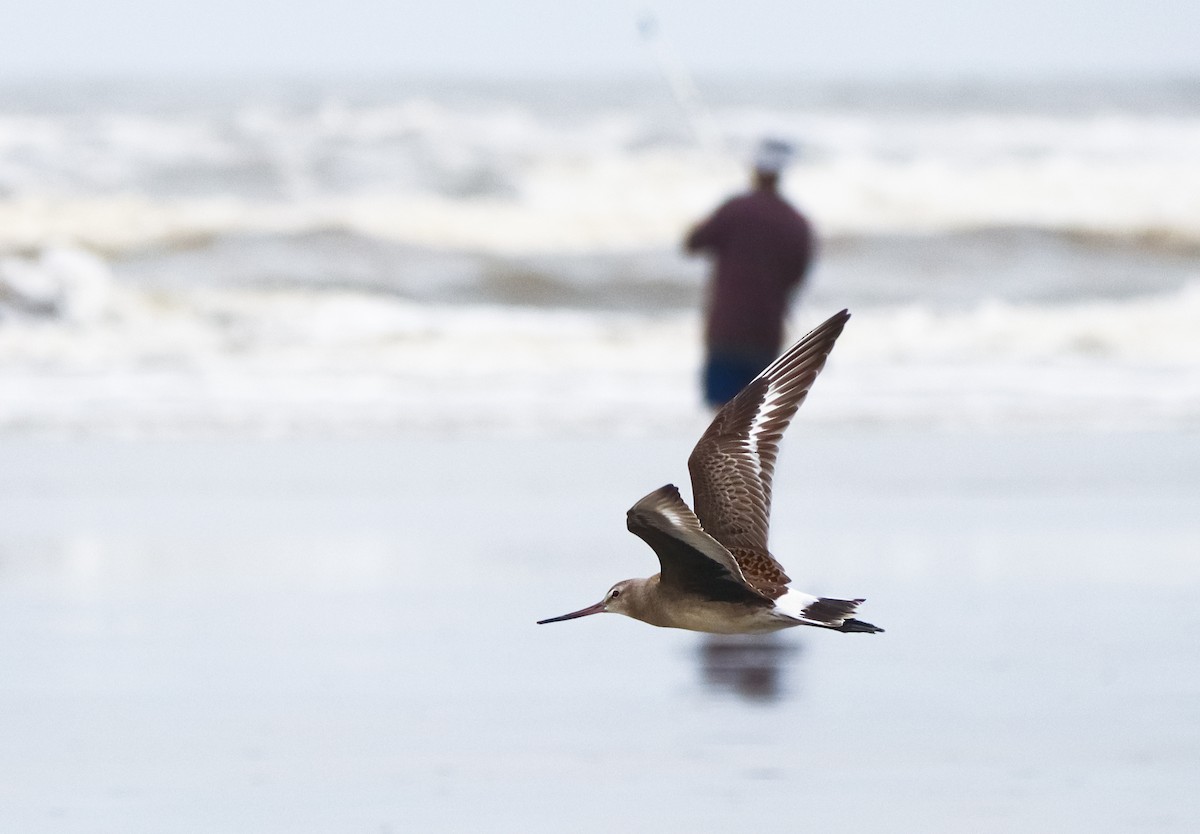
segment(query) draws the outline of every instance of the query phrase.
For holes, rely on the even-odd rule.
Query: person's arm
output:
[[[725,210],[723,205],[707,219],[694,227],[684,240],[685,251],[694,254],[702,251],[714,249],[719,245],[724,225]]]

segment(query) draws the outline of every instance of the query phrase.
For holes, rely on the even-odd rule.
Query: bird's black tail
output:
[[[855,632],[866,633],[883,633],[884,629],[863,621],[851,618],[844,620],[842,624],[834,630],[849,633]]]
[[[802,612],[803,618],[811,624],[849,633],[882,633],[883,629],[851,617],[864,599],[845,600],[821,597],[806,607]]]

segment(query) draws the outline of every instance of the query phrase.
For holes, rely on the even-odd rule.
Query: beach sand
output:
[[[794,629],[762,644],[719,643],[610,615],[538,627],[533,621],[591,604],[616,580],[655,572],[653,553],[624,529],[624,510],[666,481],[684,486],[692,437],[527,439],[402,437],[357,441],[144,441],[0,439],[0,802],[5,830],[27,832],[517,832],[845,830],[860,832],[1191,832],[1200,829],[1200,511],[1200,434],[997,434],[809,430],[796,425],[783,445],[776,490],[772,547],[803,590],[868,599],[860,614],[888,631],[874,636]]]

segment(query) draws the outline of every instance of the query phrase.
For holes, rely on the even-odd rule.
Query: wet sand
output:
[[[1200,434],[1044,435],[818,432],[795,427],[782,450],[776,496],[773,548],[806,591],[867,597],[863,617],[888,629],[878,637],[793,629],[764,644],[719,643],[610,616],[537,627],[533,621],[593,603],[615,580],[654,572],[653,553],[624,529],[624,510],[643,494],[670,480],[685,487],[690,438],[522,441],[409,437],[378,441],[141,441],[0,439],[0,789],[6,829],[25,832],[702,831],[771,828],[873,832],[1191,832],[1200,827],[1200,606]]]

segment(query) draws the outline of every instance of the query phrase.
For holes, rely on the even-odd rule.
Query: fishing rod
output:
[[[693,78],[665,35],[655,12],[649,8],[644,8],[637,14],[637,27],[643,41],[651,53],[685,119],[689,129],[698,146],[711,156],[731,151],[729,137],[722,133],[711,111],[706,105]],[[781,136],[770,136],[790,146],[790,157],[798,160],[803,149],[795,140]]]
[[[723,150],[723,143],[715,119],[703,100],[693,78],[665,36],[656,14],[651,9],[645,8],[637,15],[637,28],[643,41],[651,53],[686,121],[693,138],[704,151],[714,152]]]

